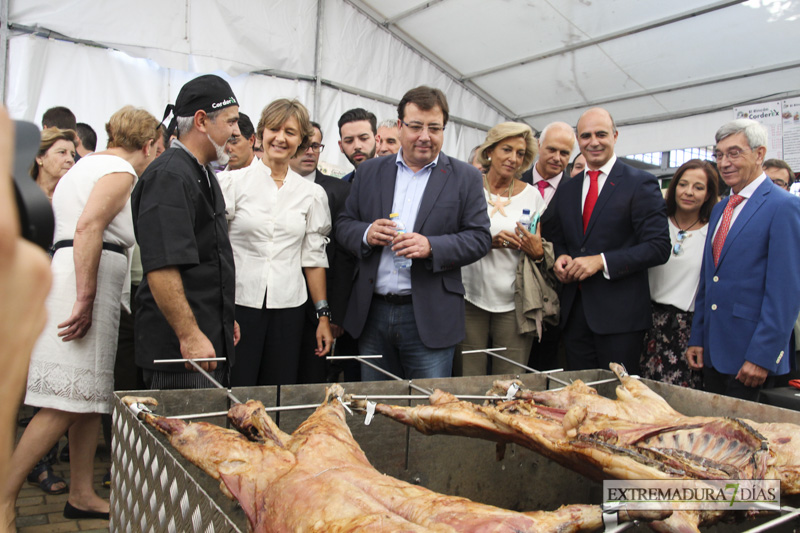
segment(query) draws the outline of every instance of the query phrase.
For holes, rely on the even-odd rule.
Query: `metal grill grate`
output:
[[[141,424],[130,411],[115,399],[113,418],[112,474],[110,532],[184,532],[188,533],[239,532],[243,531],[234,524],[157,439],[151,432],[142,431]]]

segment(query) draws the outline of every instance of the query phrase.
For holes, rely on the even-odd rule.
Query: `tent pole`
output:
[[[315,42],[314,80],[315,81],[314,90],[314,97],[312,117],[316,120],[320,120],[321,114],[320,106],[321,94],[321,73],[322,39],[324,6],[324,0],[317,0],[317,14]]]
[[[8,64],[8,45],[10,32],[8,23],[9,5],[9,0],[0,0],[0,101],[5,105],[6,91],[6,80]]]

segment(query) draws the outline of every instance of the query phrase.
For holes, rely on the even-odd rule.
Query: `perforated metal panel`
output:
[[[234,523],[220,507],[165,447],[154,434],[146,430],[141,422],[115,397],[112,434],[112,474],[110,532],[174,532],[187,533],[242,532],[247,531]]]

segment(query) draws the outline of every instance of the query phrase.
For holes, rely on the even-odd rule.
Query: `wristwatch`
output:
[[[330,307],[326,306],[318,309],[316,309],[316,315],[319,320],[322,317],[326,317],[330,320],[331,316],[331,312]]]

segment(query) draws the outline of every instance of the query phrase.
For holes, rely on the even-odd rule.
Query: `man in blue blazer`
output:
[[[792,268],[800,263],[800,200],[772,183],[761,167],[766,153],[767,133],[755,120],[739,119],[726,124],[717,131],[715,155],[722,180],[731,187],[731,196],[716,205],[711,214],[687,357],[691,368],[702,369],[706,391],[757,401],[762,388],[771,386],[775,376],[788,373],[795,352],[789,345],[794,323],[800,311],[800,279]]]
[[[451,376],[454,346],[465,337],[464,294],[460,268],[483,257],[491,248],[490,226],[479,170],[440,152],[448,116],[447,100],[440,90],[422,86],[408,91],[398,104],[400,153],[365,161],[359,165],[344,212],[338,219],[337,240],[357,257],[356,272],[344,324],[345,330],[358,339],[360,354],[384,356],[376,364],[404,379]],[[362,365],[362,381],[386,379],[383,373]],[[412,259],[411,268],[397,268],[394,263],[394,253]],[[397,212],[406,227],[406,233],[400,233],[388,216]]]
[[[647,269],[668,261],[670,246],[665,204],[656,179],[653,175],[626,165],[616,158],[614,147],[618,135],[613,119],[605,109],[594,108],[585,112],[578,121],[577,130],[579,147],[587,162],[587,171],[562,184],[543,218],[543,236],[553,243],[556,257],[554,272],[564,285],[561,294],[562,337],[570,369],[608,368],[610,362],[622,362],[632,374],[638,372],[644,332],[651,324],[651,308]]]

